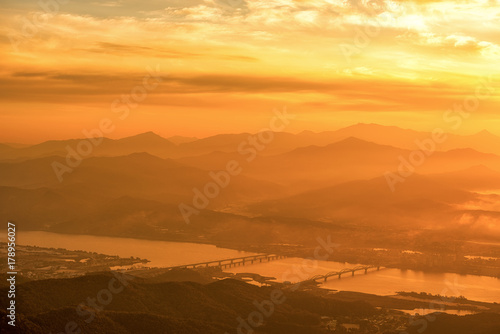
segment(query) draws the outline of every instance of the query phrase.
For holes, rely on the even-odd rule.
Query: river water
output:
[[[70,250],[80,250],[124,257],[134,257],[145,258],[151,261],[147,266],[156,267],[165,267],[246,256],[255,254],[234,250],[221,248],[211,245],[110,237],[81,235],[69,235],[35,231],[18,232],[17,241],[18,245],[28,245],[53,248],[64,248]],[[353,276],[349,273],[343,275],[341,279],[332,276],[323,286],[330,289],[348,291],[355,291],[380,295],[392,295],[399,291],[407,291],[424,292],[454,297],[462,295],[471,300],[490,302],[500,302],[500,279],[485,276],[463,275],[448,273],[433,273],[409,270],[391,269],[383,269],[379,271],[371,270],[366,274],[362,271],[357,273]],[[287,259],[225,269],[234,273],[250,272],[273,277],[278,281],[289,281],[293,283],[317,275],[340,270],[344,268],[353,268],[359,264],[324,261],[313,262],[299,258],[287,258]]]
[[[142,259],[149,259],[148,267],[167,267],[223,259],[255,255],[255,253],[251,253],[229,249],[219,248],[213,245],[202,244],[146,240],[140,239],[97,236],[84,235],[62,234],[38,231],[17,232],[17,244],[43,247],[50,248],[62,248],[75,251],[78,250],[99,253],[109,255],[117,255],[124,258],[133,257],[138,257]]]
[[[422,292],[451,297],[458,297],[462,295],[471,300],[490,302],[500,302],[500,279],[485,276],[465,275],[450,273],[438,273],[408,270],[381,268],[382,270],[370,269],[366,275],[363,271],[357,271],[353,277],[351,273],[344,273],[339,280],[338,276],[328,278],[327,282],[321,283],[324,288],[343,291],[353,291],[381,295],[394,295],[397,291],[416,292]],[[275,277],[277,281],[289,281],[293,283],[307,279],[315,275],[338,271],[344,268],[353,268],[360,264],[319,261],[315,263],[296,258],[289,258],[282,260],[242,267],[237,267],[226,270],[235,273],[253,272],[266,276]]]

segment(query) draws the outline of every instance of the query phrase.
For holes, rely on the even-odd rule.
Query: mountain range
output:
[[[428,141],[429,133],[371,124],[359,124],[339,130],[327,132],[275,133],[274,140],[265,143],[259,140],[259,134],[223,134],[201,139],[186,137],[163,138],[151,132],[121,139],[96,138],[85,140],[95,146],[88,154],[81,154],[82,139],[50,141],[27,147],[0,143],[0,214],[9,219],[24,222],[25,228],[72,233],[91,233],[127,236],[141,234],[145,237],[160,237],[233,239],[238,237],[250,240],[277,238],[302,238],[301,228],[312,222],[326,226],[360,226],[382,228],[402,227],[427,228],[469,228],[479,231],[476,225],[487,226],[483,234],[492,237],[500,235],[496,192],[500,187],[500,152],[496,148],[500,138],[486,132],[468,136],[448,135],[448,139],[433,150],[422,151],[414,140]],[[193,225],[188,225],[179,205],[192,208]],[[387,172],[397,178],[396,185],[391,188],[387,181]],[[67,167],[61,178],[56,172],[54,165]],[[68,149],[80,154],[82,159],[68,158]],[[228,164],[237,167],[237,175],[228,174]],[[217,181],[213,175],[226,175]]]
[[[165,158],[176,158],[207,154],[215,151],[228,152],[236,152],[240,144],[253,134],[248,133],[232,134],[222,134],[200,139],[192,137],[173,136],[166,139],[152,132],[148,132],[116,140],[107,138],[100,138],[91,155],[108,156],[125,155],[138,152],[145,152]],[[262,151],[262,155],[273,155],[286,152],[295,148],[311,146],[325,146],[352,137],[382,145],[395,146],[399,148],[411,150],[418,149],[416,141],[432,138],[431,132],[422,132],[390,126],[361,123],[334,131],[318,132],[305,131],[295,134],[281,132],[275,133],[272,142]],[[67,146],[75,148],[78,142],[87,138],[65,140],[52,140],[26,147],[12,144],[0,144],[0,159],[23,159],[53,155],[65,155]],[[446,140],[437,146],[437,150],[442,151],[465,148],[469,148],[486,153],[492,153],[500,155],[500,137],[484,130],[473,135],[464,135],[446,134]]]

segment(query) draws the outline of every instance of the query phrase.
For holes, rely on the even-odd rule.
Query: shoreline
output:
[[[307,259],[313,254],[314,249],[307,246],[295,245],[287,245],[251,244],[238,245],[234,242],[225,242],[214,240],[196,238],[192,237],[175,238],[171,238],[163,236],[152,237],[144,236],[118,236],[106,234],[97,234],[65,233],[43,230],[26,230],[20,233],[27,232],[42,232],[53,233],[63,235],[101,237],[118,238],[151,241],[175,242],[179,243],[208,245],[226,249],[252,253],[261,253],[274,254]],[[378,262],[366,260],[367,258],[361,254],[355,255],[355,251],[361,253],[372,252],[372,248],[340,248],[326,260],[330,262],[339,262],[362,263],[368,265],[375,265],[387,268],[425,272],[432,273],[448,273],[462,275],[485,276],[500,279],[500,267],[496,268],[483,268],[484,272],[478,272],[478,267],[471,270],[455,268],[451,266],[441,268],[431,267],[418,263],[412,265],[383,261]],[[403,249],[387,249],[394,252],[403,252]],[[408,257],[418,255],[416,254],[407,254]],[[434,254],[422,254],[430,257]],[[473,257],[475,255],[466,255]],[[487,272],[486,269],[492,269]]]

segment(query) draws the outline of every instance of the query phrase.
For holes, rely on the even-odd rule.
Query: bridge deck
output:
[[[367,273],[369,269],[371,269],[376,268],[378,272],[380,270],[380,266],[372,265],[361,265],[363,266],[359,266],[352,268],[345,268],[339,271],[336,271],[332,272],[322,275],[317,275],[312,277],[307,280],[303,282],[310,281],[316,281],[322,279],[325,281],[330,277],[338,276],[338,278],[341,278],[342,274],[348,273],[352,273],[353,277],[356,271],[365,271],[365,275]]]
[[[168,267],[164,269],[189,268],[194,268],[202,266],[209,267],[209,266],[216,267],[225,267],[229,266],[229,267],[238,265],[244,265],[249,262],[252,263],[258,261],[262,262],[264,260],[270,261],[285,258],[287,257],[285,256],[273,254],[259,254],[255,255],[235,258],[215,260],[190,264]]]

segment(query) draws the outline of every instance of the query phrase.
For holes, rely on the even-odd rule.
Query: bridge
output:
[[[258,261],[259,263],[282,259],[286,258],[286,256],[273,254],[259,254],[257,255],[249,256],[234,258],[219,260],[210,261],[191,264],[169,267],[164,269],[172,270],[171,269],[189,268],[196,269],[194,268],[213,267],[218,267],[222,269],[234,267],[239,266],[243,266],[246,264],[253,264]]]
[[[317,275],[310,278],[303,282],[305,282],[309,281],[309,282],[313,281],[315,282],[319,280],[324,280],[325,283],[329,277],[334,277],[338,276],[339,280],[340,279],[342,275],[348,273],[352,273],[352,276],[354,276],[355,272],[360,271],[364,271],[365,274],[367,274],[369,270],[375,268],[376,268],[378,272],[380,270],[380,266],[370,265],[362,265],[352,268],[345,268],[339,271],[336,271],[332,272],[322,275]]]

